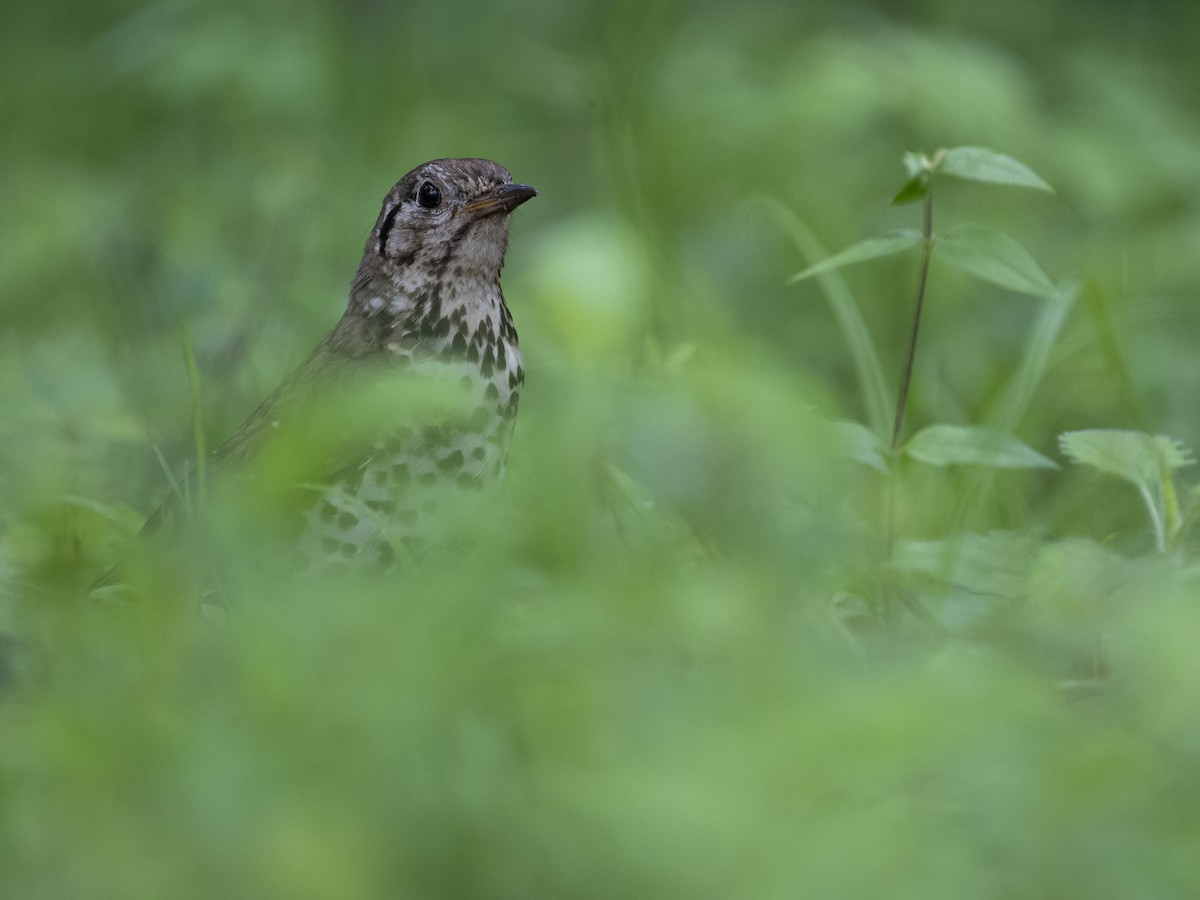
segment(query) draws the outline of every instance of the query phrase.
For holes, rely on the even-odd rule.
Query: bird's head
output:
[[[441,280],[444,276],[498,278],[506,249],[509,212],[538,193],[531,186],[513,183],[507,169],[487,159],[439,159],[422,164],[403,177],[389,192],[366,248],[366,258],[399,286],[416,275]]]

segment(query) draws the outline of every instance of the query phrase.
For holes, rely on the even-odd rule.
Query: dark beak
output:
[[[508,213],[526,201],[537,195],[537,191],[531,186],[523,184],[506,184],[498,187],[488,194],[464,206],[456,215],[469,214],[475,218],[480,218],[500,212]]]

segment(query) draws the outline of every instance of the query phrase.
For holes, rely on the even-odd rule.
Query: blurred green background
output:
[[[0,700],[0,897],[1189,897],[1200,891],[1200,721],[1194,552],[1156,556],[1135,492],[1061,460],[1055,437],[1068,428],[1137,428],[1200,444],[1195,412],[1200,185],[1199,8],[1193,2],[743,2],[118,3],[8,4],[0,14],[0,626],[36,647],[33,685]],[[515,215],[504,285],[526,352],[527,383],[506,481],[436,562],[380,580],[291,582],[263,564],[244,520],[216,521],[207,554],[240,598],[226,624],[198,624],[175,557],[147,555],[141,602],[116,608],[79,601],[80,591],[121,554],[170,481],[195,453],[194,420],[210,449],[230,433],[335,322],[381,197],[404,172],[430,157],[493,157],[542,194]],[[777,212],[786,209],[830,251],[872,233],[917,225],[917,208],[887,205],[904,178],[903,151],[984,145],[1016,156],[1056,187],[1055,196],[954,183],[938,191],[937,223],[983,222],[1017,238],[1055,281],[1081,286],[1018,436],[1065,467],[985,478],[909,465],[896,511],[900,539],[947,543],[1004,528],[1013,534],[983,576],[956,550],[938,582],[893,589],[880,526],[882,477],[843,460],[825,423],[867,415],[846,342],[819,286],[785,282],[807,264]],[[934,262],[909,424],[984,422],[1001,401],[1044,302],[976,283]],[[899,377],[918,261],[901,255],[844,272],[892,380]],[[199,371],[196,408],[183,357],[186,334]]]

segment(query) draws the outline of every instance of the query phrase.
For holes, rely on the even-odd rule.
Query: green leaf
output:
[[[1030,569],[1039,548],[1039,541],[1032,536],[1008,532],[991,532],[987,534],[961,534],[945,540],[898,542],[892,561],[893,567],[927,581],[931,590],[924,591],[927,605],[941,626],[951,634],[979,634],[1001,625],[1013,614],[1027,595]]]
[[[1060,446],[1064,454],[1072,459],[1123,479],[1136,486],[1146,508],[1154,531],[1158,552],[1165,552],[1180,536],[1183,526],[1171,472],[1194,462],[1191,451],[1180,442],[1168,437],[1123,430],[1086,430],[1060,434]]]
[[[1020,293],[1048,298],[1057,296],[1058,290],[1027,251],[1017,242],[1000,232],[983,226],[967,225],[950,231],[937,237],[935,247],[935,258],[948,265],[985,281]]]
[[[1037,603],[1032,611],[1037,621],[1069,623],[1096,622],[1105,605],[1115,593],[1143,574],[1144,560],[1126,560],[1101,544],[1082,538],[1066,538],[1049,544],[1043,549],[1030,572],[1030,596]]]
[[[892,205],[905,205],[923,199],[929,192],[928,175],[921,173],[910,179],[900,190],[891,201]]]
[[[822,273],[849,265],[901,252],[919,243],[922,239],[920,232],[914,229],[902,229],[862,240],[839,252],[803,270],[790,278],[788,283],[792,284]]]
[[[884,473],[888,470],[884,460],[882,442],[877,434],[857,421],[840,420],[833,423],[834,433],[850,458],[860,463]]]
[[[1164,473],[1192,464],[1194,460],[1190,449],[1177,440],[1164,436],[1124,430],[1097,429],[1062,433],[1058,439],[1063,453],[1077,463],[1088,465],[1143,487],[1158,485]]]
[[[937,172],[964,179],[987,183],[1024,187],[1053,193],[1053,189],[1029,168],[1010,156],[982,147],[963,146],[949,149],[941,159]]]
[[[1008,433],[991,428],[940,424],[929,426],[918,433],[905,445],[904,452],[916,459],[929,464],[941,466],[960,464],[984,465],[1001,468],[1059,468],[1054,461],[1034,450]]]
[[[962,588],[974,593],[1020,601],[1025,595],[1028,572],[1039,545],[1036,539],[1028,535],[1011,532],[994,531],[986,534],[964,533],[949,539],[927,541],[905,540],[898,543],[890,565],[901,571],[926,576],[948,587]]]

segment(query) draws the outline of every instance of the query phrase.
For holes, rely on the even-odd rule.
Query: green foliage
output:
[[[1086,431],[1068,432],[1060,436],[1060,444],[1064,453],[1075,461],[1127,480],[1139,487],[1149,487],[1174,471],[1195,462],[1191,452],[1178,441],[1167,437],[1115,430],[1094,429]]]
[[[989,428],[942,425],[929,425],[911,438],[904,447],[904,452],[915,459],[938,466],[961,464],[977,464],[1003,468],[1058,468],[1056,463],[1006,433]]]
[[[1053,189],[1041,178],[1024,164],[1010,156],[980,147],[963,146],[947,149],[932,169],[946,175],[968,180],[999,185],[1024,187],[1053,193]]]
[[[1053,297],[1059,292],[1030,254],[1015,241],[1002,233],[986,227],[968,225],[950,230],[936,238],[936,259],[987,282],[1015,292],[1041,297]]]
[[[816,275],[852,264],[867,261],[902,252],[921,243],[922,237],[921,233],[914,229],[901,229],[878,236],[864,239],[837,253],[803,270],[790,278],[788,283],[795,283]]]
[[[1136,487],[1145,504],[1155,535],[1157,548],[1161,551],[1177,546],[1183,535],[1184,525],[1172,472],[1195,462],[1192,452],[1180,442],[1169,437],[1126,431],[1095,429],[1065,433],[1060,436],[1061,450],[1072,460],[1126,480]]]
[[[1048,299],[1058,297],[1060,293],[1026,249],[1003,233],[981,226],[961,226],[938,236],[933,229],[933,181],[938,174],[998,185],[1029,187],[1051,192],[1051,188],[1025,165],[1006,155],[974,146],[938,150],[932,157],[911,153],[904,154],[903,163],[910,177],[892,202],[899,206],[918,199],[924,200],[923,230],[904,229],[862,240],[798,273],[789,280],[789,285],[852,264],[892,255],[918,245],[922,246],[922,259],[908,353],[901,378],[890,448],[898,449],[906,411],[928,279],[929,267],[936,244],[938,258],[952,267],[1003,288]],[[963,456],[964,435],[971,433],[952,431],[931,433],[917,445],[917,457],[943,466],[952,462],[981,462],[977,446]],[[999,465],[1013,466],[1014,454],[991,454]],[[869,341],[861,328],[850,334],[852,347],[860,341]],[[853,307],[852,298],[841,303]],[[872,350],[868,358],[878,358]]]
[[[1200,126],[1189,91],[1200,8],[1178,0],[1154,16],[1116,4],[878,5],[512,3],[235,4],[16,4],[0,29],[0,194],[8,224],[0,248],[0,674],[0,836],[0,896],[25,898],[398,897],[1189,897],[1200,891],[1197,603],[1194,358]],[[294,574],[288,521],[349,443],[446,398],[375,383],[330,392],[310,423],[282,429],[240,481],[203,462],[334,322],[382,192],[415,162],[441,155],[489,155],[542,192],[516,216],[504,280],[529,370],[507,478],[495,491],[453,498],[429,556],[358,576]],[[87,586],[118,560],[130,587],[82,599]],[[165,496],[175,522],[134,537]]]
[[[966,180],[999,185],[1024,187],[1053,193],[1053,189],[1035,173],[1021,162],[1007,155],[981,147],[961,146],[938,151],[931,157],[911,152],[904,154],[903,163],[910,177],[893,199],[894,205],[904,205],[928,197],[934,174],[946,175]]]

